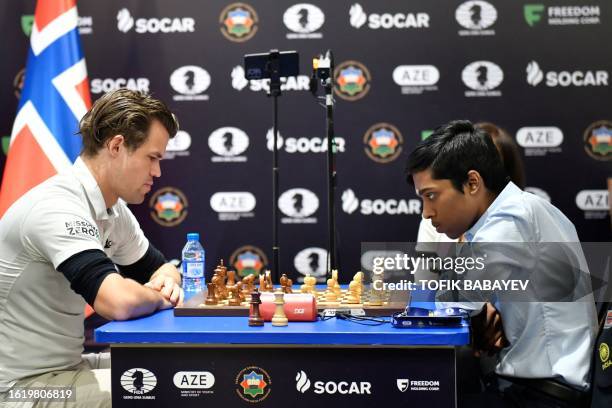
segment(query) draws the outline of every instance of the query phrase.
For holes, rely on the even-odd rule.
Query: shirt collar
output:
[[[115,208],[116,204],[112,207],[107,209],[103,195],[93,175],[81,157],[78,157],[73,166],[73,172],[83,187],[89,202],[94,211],[96,220],[105,220],[111,217],[116,217],[118,214]]]
[[[523,191],[511,181],[510,181],[491,204],[479,219],[464,235],[466,241],[471,242],[478,231],[480,229],[483,227],[486,221],[499,207],[506,199],[514,195],[519,194]]]

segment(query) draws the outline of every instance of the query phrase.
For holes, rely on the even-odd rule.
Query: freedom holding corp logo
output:
[[[369,71],[363,64],[357,61],[345,61],[338,65],[334,71],[334,90],[338,96],[346,100],[353,101],[361,99],[368,93],[372,79]]]
[[[219,18],[220,29],[225,38],[234,42],[244,42],[249,40],[256,34],[258,27],[258,16],[253,7],[245,3],[232,3],[223,9]]]
[[[403,138],[399,130],[393,125],[386,123],[377,123],[369,128],[364,135],[363,140],[365,154],[372,160],[376,162],[386,164],[395,160],[401,153],[403,145]]]
[[[498,65],[488,61],[477,61],[467,65],[462,72],[462,79],[464,83],[472,91],[465,91],[465,97],[497,97],[501,96],[501,91],[497,90],[503,81],[504,77],[502,69]]]
[[[322,27],[325,21],[325,16],[319,7],[308,3],[299,3],[288,8],[283,15],[283,21],[285,25],[293,33],[287,33],[286,37],[289,39],[319,39],[323,37],[322,33],[316,31]]]
[[[281,218],[281,223],[286,224],[301,223],[307,224],[317,223],[317,217],[311,217],[317,210],[319,206],[319,200],[316,194],[309,190],[302,188],[293,188],[282,193],[278,200],[278,206],[282,213],[288,217]]]

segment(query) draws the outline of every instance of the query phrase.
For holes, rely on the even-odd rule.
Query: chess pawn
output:
[[[284,292],[275,292],[275,298],[274,302],[276,306],[274,314],[272,318],[272,326],[288,326],[288,320],[284,311],[284,303],[285,305],[284,296]]]
[[[251,300],[250,304],[251,304],[249,317],[248,324],[250,326],[264,326],[264,321],[260,314],[259,305],[261,304],[260,293],[255,289],[251,294]]]
[[[217,299],[215,295],[215,286],[212,282],[208,282],[210,283],[207,283],[207,296],[205,300],[205,304],[208,305],[215,305],[218,303]]]
[[[304,282],[300,287],[300,291],[303,293],[310,293],[309,282],[310,275],[306,275],[304,278],[303,282]]]

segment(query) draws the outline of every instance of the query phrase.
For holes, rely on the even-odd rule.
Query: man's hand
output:
[[[174,278],[163,274],[154,274],[149,282],[147,282],[144,286],[157,291],[170,303],[170,307],[174,307],[183,303],[184,293],[181,287]]]
[[[475,353],[477,357],[486,352],[490,356],[497,353],[505,347],[510,345],[504,334],[501,316],[500,314],[491,303],[486,303],[481,313],[472,317],[471,321],[473,333],[473,345]]]

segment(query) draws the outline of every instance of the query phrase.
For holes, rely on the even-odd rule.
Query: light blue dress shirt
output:
[[[592,352],[597,330],[596,308],[590,290],[590,282],[587,274],[582,284],[589,287],[579,290],[584,296],[577,302],[521,302],[504,300],[505,296],[499,296],[494,304],[501,314],[505,335],[510,344],[500,352],[495,371],[501,375],[524,378],[554,378],[580,389],[588,388]],[[533,264],[548,254],[537,253],[543,244],[553,242],[578,243],[579,239],[574,226],[564,214],[550,203],[530,193],[522,191],[511,181],[503,190],[476,223],[464,235],[469,245],[500,242],[528,243],[524,245],[513,245],[514,255],[504,262],[525,276],[535,271]],[[574,252],[571,256],[579,263],[580,270],[588,272],[588,267],[579,244],[568,246]]]

